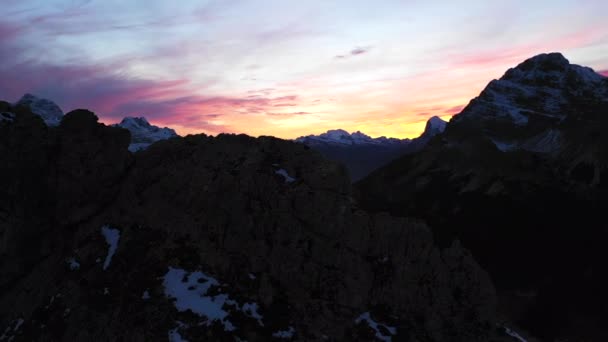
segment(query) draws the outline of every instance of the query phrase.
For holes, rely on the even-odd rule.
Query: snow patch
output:
[[[382,324],[378,323],[372,319],[369,312],[365,312],[356,319],[355,323],[359,324],[360,322],[365,321],[371,329],[372,328],[376,333],[375,336],[382,341],[388,342],[392,341],[392,336],[396,335],[396,328],[392,327]],[[391,336],[384,335],[383,330],[386,330]]]
[[[168,336],[169,342],[189,342],[181,336],[178,331],[178,329],[185,326],[186,325],[181,322],[177,321],[178,326],[168,332]]]
[[[542,153],[549,153],[554,152],[558,150],[561,144],[561,132],[556,129],[550,129],[540,134],[529,139],[523,144],[522,143],[522,148],[528,151]]]
[[[207,323],[208,327],[213,321],[220,321],[224,326],[227,331],[228,329],[227,321],[228,312],[222,309],[229,297],[225,294],[220,294],[213,296],[207,294],[211,287],[220,285],[217,280],[199,271],[188,274],[185,270],[169,267],[169,271],[165,274],[163,283],[166,296],[176,299],[174,304],[179,312],[190,310],[200,316],[207,318]]]
[[[101,228],[102,235],[105,237],[106,242],[109,246],[107,255],[103,266],[103,270],[106,270],[109,266],[111,262],[112,258],[115,253],[117,249],[120,236],[120,230],[112,228],[106,225]]]
[[[291,183],[295,181],[296,179],[290,176],[286,170],[284,169],[280,169],[274,172],[277,174],[283,176],[284,180],[285,178],[285,183]]]
[[[9,122],[13,122],[15,117],[15,114],[11,112],[1,112],[0,115],[0,122],[4,121]]]
[[[258,313],[258,308],[257,303],[245,303],[241,308],[242,311],[247,315],[252,318],[256,319],[258,323],[260,326],[264,326],[264,325],[262,321],[263,317]]]
[[[2,335],[0,335],[0,341],[13,341],[15,337],[15,335],[18,331],[21,326],[24,322],[24,319],[20,318],[8,325]],[[11,328],[12,325],[12,330]]]
[[[259,312],[259,308],[256,302],[247,302],[241,305],[226,294],[217,294],[213,295],[209,293],[212,288],[221,285],[216,279],[199,271],[189,273],[182,269],[170,267],[168,271],[165,275],[163,283],[167,297],[176,299],[174,304],[177,310],[181,312],[189,310],[201,317],[205,318],[205,322],[200,323],[209,326],[214,322],[218,322],[223,325],[225,331],[233,331],[237,329],[228,319],[229,313],[223,308],[226,306],[231,306],[242,312],[249,317],[255,319],[260,326],[264,326],[263,321],[263,317]]]
[[[504,327],[505,331],[505,333],[514,338],[520,341],[521,342],[527,342],[527,340],[523,338],[523,337],[513,330],[507,327]]]
[[[256,278],[256,277],[253,273],[249,273],[248,276],[251,280],[255,280]]]
[[[284,330],[278,331],[272,334],[273,337],[283,339],[291,339],[295,333],[295,329],[291,326],[287,329],[289,330]]]
[[[146,300],[150,299],[150,295],[148,290],[145,290],[143,293],[141,298],[144,300]]]
[[[70,269],[71,270],[78,270],[80,267],[80,263],[78,263],[74,257],[72,257],[65,262],[67,262]]]

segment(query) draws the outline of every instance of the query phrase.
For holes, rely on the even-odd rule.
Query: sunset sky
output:
[[[106,123],[115,123],[125,116],[145,116],[154,124],[173,127],[181,134],[233,132],[289,138],[341,128],[351,131],[360,130],[372,136],[413,137],[419,135],[428,117],[437,115],[446,119],[456,113],[490,81],[525,59],[541,52],[561,51],[572,63],[587,65],[608,76],[608,0],[495,1],[371,0],[319,1],[213,0],[209,1],[113,0],[78,1],[74,0],[3,0],[0,21],[0,99],[15,101],[26,92],[54,100],[65,112],[77,108],[89,108]]]

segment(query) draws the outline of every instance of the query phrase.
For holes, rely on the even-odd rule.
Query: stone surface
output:
[[[328,161],[301,144],[265,137],[255,139],[244,135],[192,136],[159,142],[134,155],[128,152],[129,134],[123,129],[101,125],[93,113],[81,110],[68,113],[58,128],[47,127],[40,118],[21,108],[12,123],[0,123],[0,257],[0,329],[16,340],[61,340],[65,341],[118,340],[138,341],[161,340],[178,335],[188,340],[268,340],[279,331],[293,331],[292,340],[370,340],[375,335],[367,325],[354,321],[367,311],[374,320],[396,328],[395,341],[487,341],[498,336],[494,328],[496,299],[490,278],[458,243],[444,250],[438,249],[428,228],[420,222],[381,214],[371,215],[353,206],[350,182],[342,166]],[[208,322],[191,311],[179,312],[165,291],[163,280],[171,267],[191,272],[201,271],[217,280],[219,285],[209,288],[213,297],[224,293],[235,302],[224,306],[234,330],[229,332],[221,322]],[[106,268],[103,263],[111,249],[101,227],[120,231],[116,249]],[[244,303],[256,303],[263,325],[243,308]],[[277,170],[284,169],[295,181],[287,183]]]

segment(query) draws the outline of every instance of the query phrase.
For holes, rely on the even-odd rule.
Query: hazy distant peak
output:
[[[332,145],[388,145],[409,143],[410,139],[401,139],[381,137],[377,138],[373,138],[359,131],[352,133],[350,133],[342,129],[334,129],[318,135],[310,135],[297,138],[295,141],[311,145],[327,144]]]
[[[33,113],[40,116],[48,126],[58,126],[61,122],[62,118],[64,114],[60,107],[56,104],[48,99],[40,98],[31,94],[27,93],[21,97],[21,99],[14,105],[19,106],[27,106],[31,111]]]

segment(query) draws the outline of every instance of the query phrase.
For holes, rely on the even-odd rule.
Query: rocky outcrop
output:
[[[343,167],[325,160],[304,145],[266,137],[255,139],[244,135],[196,136],[161,141],[136,154],[128,153],[129,133],[123,129],[99,124],[94,114],[85,110],[68,113],[57,128],[46,126],[40,118],[23,109],[5,108],[16,113],[14,121],[0,121],[0,276],[0,339],[78,341],[143,340],[233,340],[237,338],[255,341],[276,339],[307,340],[486,341],[495,337],[495,293],[487,275],[457,242],[442,251],[435,246],[429,229],[421,222],[381,214],[371,215],[353,206],[350,182]]]
[[[438,242],[447,245],[457,237],[492,275],[501,295],[505,312],[544,339],[605,340],[608,334],[602,322],[608,302],[602,288],[606,286],[604,241],[608,238],[608,231],[602,215],[606,208],[607,187],[600,180],[608,174],[608,143],[605,133],[608,129],[608,79],[587,68],[571,64],[560,54],[544,54],[532,58],[509,70],[501,79],[493,81],[460,113],[449,122],[445,131],[419,152],[402,158],[379,170],[356,185],[359,203],[370,211],[390,211],[393,215],[423,218],[429,223]]]

